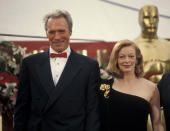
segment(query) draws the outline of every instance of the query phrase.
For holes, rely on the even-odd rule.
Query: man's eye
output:
[[[66,31],[64,30],[59,30],[60,33],[64,33]]]
[[[49,34],[55,34],[55,31],[48,31]]]

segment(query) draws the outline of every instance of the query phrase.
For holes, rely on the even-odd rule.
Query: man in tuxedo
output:
[[[20,79],[14,117],[14,131],[82,131],[99,131],[100,121],[99,123],[98,104],[98,100],[97,91],[99,87],[100,75],[98,63],[94,60],[82,55],[78,54],[70,48],[69,40],[72,33],[72,19],[70,15],[67,11],[61,10],[56,10],[56,11],[46,15],[44,18],[46,34],[50,44],[50,49],[46,52],[41,53],[37,54],[27,57],[23,60],[22,65],[20,72]]]
[[[163,106],[165,119],[166,125],[166,131],[170,131],[170,72],[165,74],[164,74],[162,78],[158,84],[158,86],[160,93],[161,106]]]

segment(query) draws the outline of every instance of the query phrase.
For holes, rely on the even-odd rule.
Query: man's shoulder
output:
[[[166,73],[163,75],[163,78],[168,78],[170,81],[170,72]]]
[[[37,61],[45,57],[46,55],[47,57],[48,52],[40,52],[42,53],[32,54],[30,55],[25,57],[23,60],[24,61]]]
[[[170,84],[170,72],[166,73],[162,76],[162,77],[158,84],[158,87],[160,87],[163,88],[161,87],[168,85],[166,84]]]
[[[85,62],[88,63],[86,62],[91,63],[97,63],[97,61],[95,59],[91,58],[88,56],[83,55],[78,53],[74,51],[73,54],[74,52],[74,54],[77,58],[78,59],[82,62]]]

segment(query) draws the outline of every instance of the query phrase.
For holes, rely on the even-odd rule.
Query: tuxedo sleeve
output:
[[[19,77],[19,81],[18,90],[17,99],[14,111],[14,131],[28,131],[26,130],[28,118],[29,117],[30,105],[30,97],[29,80],[29,72],[26,65],[26,61],[24,60],[23,59],[22,65],[20,71]]]
[[[166,126],[167,131],[170,131],[170,123],[169,125],[170,121],[170,99],[169,95],[170,87],[170,81],[169,83],[170,79],[170,73],[165,73],[167,74],[164,74],[162,78],[158,84],[158,88],[160,93],[160,101],[162,108],[163,106],[164,111]]]
[[[95,62],[92,67],[90,71],[90,73],[87,92],[86,96],[87,98],[86,115],[87,113],[86,118],[86,122],[85,131],[99,131],[100,127],[99,112],[99,104],[98,89],[100,85],[100,72],[99,67],[97,62]]]

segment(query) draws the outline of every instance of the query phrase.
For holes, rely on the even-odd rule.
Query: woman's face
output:
[[[136,56],[136,52],[134,48],[135,47],[129,46],[125,47],[124,47],[119,51],[118,56],[118,66],[121,72],[123,72],[123,74],[128,73],[133,73],[135,72]]]

